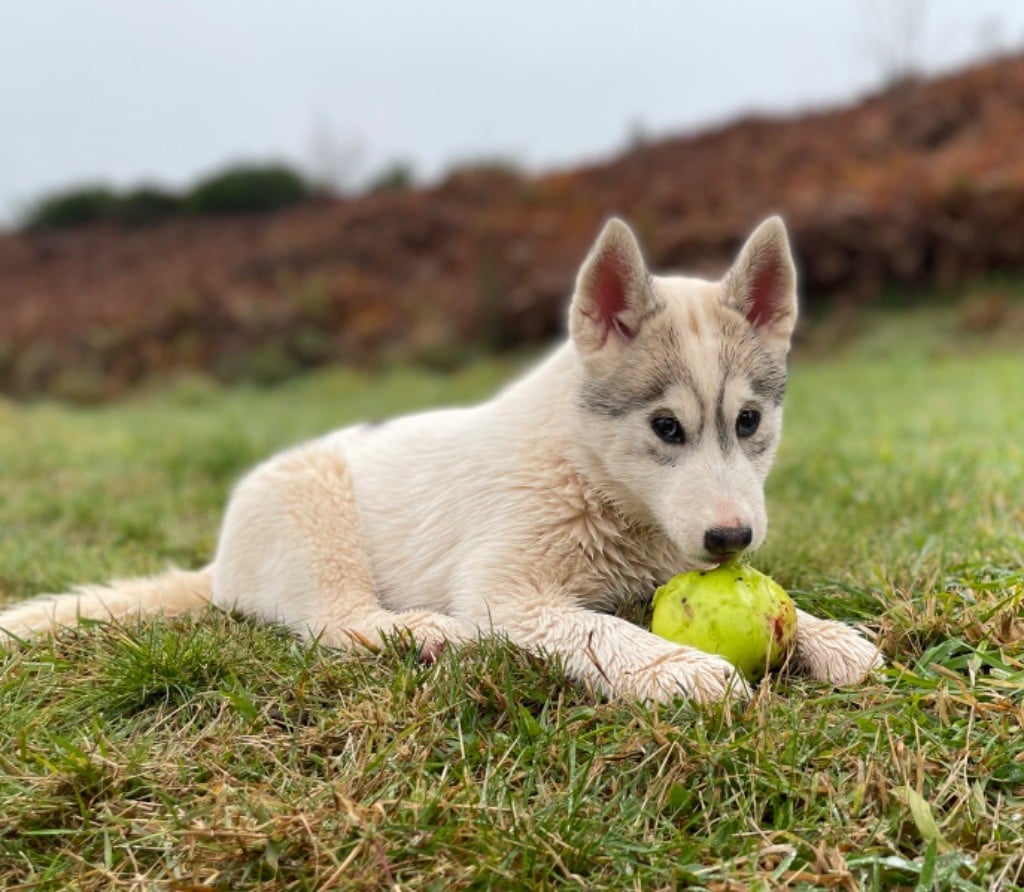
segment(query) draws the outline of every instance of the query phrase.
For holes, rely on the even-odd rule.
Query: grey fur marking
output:
[[[771,447],[771,440],[763,437],[759,438],[747,439],[744,443],[744,448],[747,453],[754,457],[762,455]]]
[[[647,378],[637,374],[630,375],[628,371],[615,378],[587,381],[581,387],[577,396],[577,404],[588,412],[612,418],[621,418],[635,411],[646,409],[661,401],[672,387],[678,384],[690,389],[699,405],[702,416],[706,413],[705,403],[689,371],[678,362],[655,370]]]
[[[765,347],[756,334],[743,325],[725,324],[722,331],[723,345],[720,355],[720,383],[715,406],[715,425],[718,442],[723,453],[728,454],[738,444],[738,437],[735,433],[735,420],[725,416],[724,407],[726,385],[731,379],[747,379],[754,394],[773,406],[782,405],[786,383],[786,370]],[[745,445],[744,449],[758,453]]]
[[[733,426],[726,418],[724,413],[725,379],[723,379],[716,398],[715,423],[719,445],[724,455],[730,453],[735,442],[732,436]]]
[[[675,465],[677,460],[675,456],[666,453],[653,446],[649,446],[646,451],[648,456],[652,458],[657,463],[664,466],[671,466]]]
[[[787,379],[785,364],[780,364],[752,331],[736,331],[731,327],[724,333],[726,346],[721,353],[721,361],[723,380],[731,378],[744,378],[749,381],[753,393],[774,406],[782,405]]]
[[[638,393],[622,386],[622,382],[591,380],[583,384],[578,393],[577,404],[590,413],[611,418],[621,418],[642,407],[649,402],[657,399],[665,391],[655,382],[651,382],[647,389]]]
[[[639,349],[671,358],[663,365],[654,367],[641,363],[634,367],[623,364],[614,377],[586,381],[576,395],[576,403],[587,412],[611,418],[621,418],[635,411],[644,409],[661,400],[675,383],[684,383],[696,392],[696,387],[688,370],[681,361],[678,339],[675,330],[668,328],[655,333],[653,337],[661,341],[656,350],[639,345]],[[662,304],[646,313],[644,320],[651,318],[665,309]]]
[[[775,365],[761,377],[751,380],[751,387],[754,393],[774,406],[782,405],[787,382],[786,370],[782,366]]]

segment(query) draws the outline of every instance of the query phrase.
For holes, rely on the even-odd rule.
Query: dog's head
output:
[[[720,283],[676,276],[651,277],[632,231],[614,218],[604,228],[580,270],[570,312],[570,333],[580,363],[574,398],[580,441],[599,484],[628,514],[661,527],[692,568],[706,568],[763,542],[767,528],[763,486],[781,435],[787,356],[797,313],[796,276],[784,225],[778,217],[764,221],[746,242],[726,277]]]

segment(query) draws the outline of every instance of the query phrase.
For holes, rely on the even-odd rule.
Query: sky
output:
[[[152,181],[176,188],[233,161],[284,159],[341,188],[356,189],[387,165],[402,160],[426,181],[459,163],[502,159],[533,170],[560,167],[611,155],[637,137],[692,131],[749,112],[781,113],[842,103],[877,88],[894,69],[908,64],[923,72],[946,71],[990,53],[1024,49],[1024,3],[1016,0],[557,0],[506,2],[358,0],[4,0],[0,4],[0,222],[10,223],[34,199],[47,191],[87,182],[105,182],[121,187]]]

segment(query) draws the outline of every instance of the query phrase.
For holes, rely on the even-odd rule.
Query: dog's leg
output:
[[[472,631],[454,618],[430,611],[388,611],[377,598],[360,528],[348,467],[340,455],[316,443],[284,454],[257,468],[239,484],[229,503],[214,565],[214,603],[223,608],[286,624],[302,636],[318,637],[329,646],[380,645],[382,634],[410,632],[428,658],[433,658],[446,641],[469,637]]]
[[[853,685],[864,680],[872,670],[883,665],[883,659],[877,645],[863,637],[855,628],[841,622],[817,618],[801,610],[797,610],[797,635],[794,661],[796,669],[816,680],[830,683],[839,686]]]
[[[511,641],[536,654],[557,657],[572,677],[589,682],[608,696],[627,697],[647,701],[668,702],[680,696],[702,703],[749,695],[749,687],[729,662],[720,657],[668,642],[621,618],[581,608],[559,592],[538,588],[524,593],[519,597],[493,599],[483,607],[488,614],[472,617],[478,626],[506,634]]]

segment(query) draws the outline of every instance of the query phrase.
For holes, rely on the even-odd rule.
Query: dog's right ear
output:
[[[723,282],[723,297],[727,304],[745,316],[765,343],[784,361],[788,351],[797,316],[796,274],[785,226],[780,217],[771,217],[761,223],[747,240]]]
[[[607,222],[579,271],[570,312],[570,335],[581,353],[593,353],[607,345],[621,348],[634,340],[644,319],[654,304],[649,275],[635,236],[623,221],[613,217]]]

